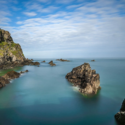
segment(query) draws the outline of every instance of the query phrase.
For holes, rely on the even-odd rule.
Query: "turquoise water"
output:
[[[125,97],[125,59],[98,59],[97,58],[95,62],[91,62],[90,59],[71,59],[70,58],[71,62],[60,62],[53,59],[57,66],[52,67],[47,63],[52,59],[45,59],[48,62],[44,63],[41,63],[40,67],[32,66],[27,66],[15,68],[14,70],[19,71],[23,71],[27,69],[30,71],[24,74],[20,78],[12,80],[10,84],[6,85],[6,87],[0,89],[0,125],[117,125],[117,124],[114,118],[114,114],[118,112],[120,108],[122,102]],[[100,80],[102,89],[97,95],[91,98],[87,98],[82,96],[77,90],[78,89],[74,87],[65,79],[65,75],[69,72],[75,67],[80,65],[85,62],[90,63],[91,68],[96,70],[100,75]],[[0,70],[0,75],[2,75],[9,70]],[[40,62],[44,60],[44,59],[34,60]]]

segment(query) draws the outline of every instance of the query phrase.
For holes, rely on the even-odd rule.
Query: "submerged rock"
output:
[[[58,61],[63,61],[61,62],[67,61],[65,62],[70,62],[70,60],[59,59],[55,59]]]
[[[122,124],[120,125],[125,125],[125,98],[124,100],[121,107],[120,112],[119,112],[115,115],[115,119],[120,123]]]
[[[51,66],[55,66],[57,65],[52,62],[54,61],[50,61],[49,63]]]
[[[79,86],[80,90],[79,88],[79,92],[80,92],[86,95],[92,95],[96,94],[101,87],[100,86],[100,77],[98,73],[97,75],[95,70],[91,70],[91,68],[89,64],[87,63],[85,63],[75,68],[73,68],[73,70],[69,73],[66,75],[66,80],[67,78],[69,82],[73,83],[74,86]]]

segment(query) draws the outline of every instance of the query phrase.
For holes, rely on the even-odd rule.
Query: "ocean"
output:
[[[20,71],[29,70],[29,72],[22,75],[17,79],[12,80],[10,84],[7,84],[4,88],[0,89],[0,125],[118,125],[114,117],[114,116],[119,110],[121,106],[122,102],[125,97],[125,59],[95,59],[95,62],[91,62],[91,59],[70,59],[69,58],[70,62],[64,62],[56,61],[56,59],[37,59],[33,60],[40,62],[40,64],[40,67],[35,66],[31,66],[17,67],[13,69],[5,70],[0,70],[0,76],[4,75],[7,72],[11,70]],[[73,87],[71,83],[69,83],[65,77],[67,73],[68,73],[74,68],[86,62],[90,64],[91,68],[96,70],[96,72],[100,74],[100,83],[101,89],[98,94],[92,97],[86,97],[79,93],[77,87]],[[56,66],[52,67],[47,63],[52,60],[53,60]],[[45,63],[41,63],[41,61],[45,60],[47,61]]]

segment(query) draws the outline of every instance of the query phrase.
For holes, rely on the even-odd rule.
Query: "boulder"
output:
[[[89,64],[87,63],[85,63],[75,68],[73,68],[73,70],[69,73],[66,75],[66,79],[70,82],[73,83],[74,86],[78,86],[80,88],[79,91],[80,92],[86,95],[93,95],[97,94],[98,90],[101,88],[100,85],[100,77],[98,73],[97,75],[95,70],[91,70],[91,68]]]
[[[116,115],[115,113],[115,119],[120,123],[122,124],[120,125],[125,125],[125,98],[124,100],[121,107],[120,112],[119,111]]]

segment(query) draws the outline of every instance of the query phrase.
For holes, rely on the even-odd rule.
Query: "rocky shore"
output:
[[[78,86],[80,88],[79,91],[81,93],[85,95],[93,95],[97,94],[98,90],[101,89],[100,84],[100,77],[98,73],[97,75],[95,70],[91,70],[91,68],[89,64],[87,63],[85,63],[75,68],[73,68],[73,70],[71,72],[66,75],[66,79],[70,82],[73,83],[74,86]]]
[[[125,98],[124,100],[121,107],[120,112],[119,112],[115,115],[115,119],[122,125],[125,125]]]
[[[57,59],[55,60],[64,62],[67,61],[65,62],[70,62],[70,60],[61,59]]]
[[[28,72],[28,70],[24,71],[22,71],[19,73],[14,71],[10,71],[6,73],[6,74],[1,77],[0,78],[0,88],[4,87],[5,85],[10,83],[10,80],[17,78],[19,78],[22,73]]]
[[[31,65],[35,65],[39,66],[41,64],[38,62],[33,62],[33,60],[26,59],[23,53],[21,46],[18,44],[13,42],[13,40],[9,32],[2,29],[0,29],[0,69],[7,69],[12,68],[18,66]]]

